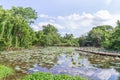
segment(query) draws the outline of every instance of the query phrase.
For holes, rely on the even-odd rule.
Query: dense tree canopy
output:
[[[15,48],[20,47],[24,47],[26,48],[32,45],[34,34],[33,30],[30,27],[29,22],[30,22],[37,17],[36,13],[30,8],[21,8],[22,7],[15,8],[15,7],[9,10],[6,10],[1,7],[0,10],[0,45],[3,45],[0,47],[4,48],[17,47]],[[27,13],[26,9],[28,9],[28,12],[28,13]],[[31,11],[29,12],[29,9]],[[32,35],[30,34],[33,33]],[[29,13],[30,13],[31,13],[30,15]],[[24,17],[23,15],[24,13]],[[26,14],[25,12],[26,11]]]
[[[57,29],[52,25],[48,24],[49,25],[44,25],[43,28],[44,29],[37,32],[36,31],[37,42],[36,40],[36,45],[47,46],[54,46],[55,44],[59,44],[60,42],[60,34],[59,34]]]
[[[103,47],[107,49],[109,49],[120,50],[120,36],[119,38],[120,32],[120,22],[118,21],[117,20],[117,25],[115,28],[111,28],[113,27],[108,25],[103,25],[94,27],[91,31],[89,31],[87,35],[82,35],[82,36],[78,38],[74,38],[73,34],[65,34],[65,36],[61,36],[58,31],[58,30],[55,26],[50,24],[44,25],[43,24],[43,29],[36,32],[30,27],[33,22],[34,24],[34,20],[37,18],[37,14],[36,11],[29,7],[25,8],[21,7],[14,7],[11,9],[3,9],[1,6],[0,8],[0,49],[18,48],[27,48],[31,46],[79,46],[77,45],[84,46],[90,46],[99,47]]]
[[[27,21],[29,24],[34,23],[34,21],[37,17],[37,12],[34,11],[36,10],[34,10],[30,7],[25,8],[21,7],[14,7],[10,10],[13,12],[13,16],[22,17],[23,21]]]
[[[104,41],[107,40],[108,40],[109,34],[113,29],[112,26],[106,25],[100,25],[102,26],[98,26],[94,27],[91,31],[90,30],[86,36],[84,36],[80,37],[79,42],[80,44],[84,46],[88,46],[89,44],[89,46],[102,47],[100,46],[104,45]]]
[[[104,47],[108,49],[119,50],[120,50],[120,35],[119,37],[120,33],[120,22],[118,21],[117,20],[117,25],[113,30],[110,34],[109,32],[109,36],[107,40],[105,40],[103,48]]]
[[[119,37],[120,33],[120,21],[117,21],[117,25],[114,29],[112,26],[106,25],[98,26],[94,27],[91,31],[89,31],[87,35],[84,35],[79,38],[79,42],[80,46],[91,46],[98,47],[102,47],[106,49],[116,50],[120,50],[120,35]]]
[[[67,45],[72,46],[78,46],[75,44],[78,44],[76,40],[75,42],[73,35],[71,33],[69,36],[69,34],[64,37],[61,37],[61,36],[58,32],[57,28],[54,28],[56,27],[50,24],[46,25],[43,26],[43,30],[41,30],[37,32],[33,31],[34,30],[30,27],[31,23],[34,23],[34,21],[37,17],[37,13],[32,8],[28,7],[29,8],[17,7],[12,7],[12,9],[7,9],[9,10],[3,9],[1,6],[0,8],[0,45],[1,49],[8,49],[14,47],[12,48],[17,48],[21,47],[23,48],[27,48],[34,45],[41,46],[63,46]]]
[[[103,41],[106,41],[104,40],[108,38],[107,37],[110,31],[112,31],[113,28],[111,26],[107,25],[101,25],[103,26],[98,26],[93,28],[88,34],[87,39],[88,37],[88,40],[92,42],[93,46],[100,47],[102,45]]]
[[[36,40],[36,45],[47,46],[78,46],[78,41],[74,39],[74,38],[73,34],[67,34],[63,37],[62,38],[58,32],[59,31],[55,28],[56,27],[50,24],[46,25],[44,25],[43,28],[44,29],[37,32],[36,31],[37,42]]]

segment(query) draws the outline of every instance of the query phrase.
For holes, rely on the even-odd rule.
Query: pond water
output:
[[[75,51],[75,48],[68,48],[58,47],[56,48],[48,48],[38,49],[22,51],[14,52],[5,52],[0,55],[0,63],[4,64],[5,65],[9,66],[15,69],[16,71],[16,75],[14,75],[10,76],[13,77],[19,75],[23,76],[23,74],[32,73],[39,71],[42,72],[49,72],[55,74],[67,74],[81,76],[86,77],[90,80],[120,80],[120,58],[116,57],[115,58],[106,56],[95,55],[88,53],[81,52],[79,51]]]

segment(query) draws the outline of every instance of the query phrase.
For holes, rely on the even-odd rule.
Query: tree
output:
[[[14,47],[18,48],[16,47],[24,47],[26,48],[30,46],[30,44],[31,46],[34,39],[33,37],[35,37],[34,31],[31,29],[29,24],[30,24],[29,22],[33,21],[33,18],[34,20],[36,15],[33,16],[33,14],[31,15],[32,14],[28,14],[29,12],[34,13],[35,12],[32,12],[32,8],[17,8],[13,7],[15,8],[8,10],[6,10],[2,8],[0,8],[0,45],[5,45],[1,47],[7,48]],[[26,10],[28,10],[28,12],[27,14]],[[23,13],[26,12],[25,14]],[[31,11],[29,11],[30,9]]]
[[[82,46],[80,47],[85,46],[86,46],[86,40],[87,40],[85,35],[81,35],[83,36],[80,36],[78,40],[79,46]]]
[[[35,35],[32,29],[31,30],[29,23],[30,25],[33,21],[33,20],[37,18],[37,13],[32,8],[28,7],[29,8],[17,7],[19,8],[14,7],[9,11],[12,11],[12,15],[14,18],[14,22],[11,24],[14,24],[12,32],[13,37],[15,41],[14,42],[16,43],[12,43],[17,47],[19,46],[20,47],[26,47],[26,48],[30,46],[30,44],[31,46],[34,39],[35,39]]]
[[[73,34],[68,34],[66,33],[64,37],[62,39],[63,46],[78,46],[79,44],[78,43],[78,39],[76,38],[74,38]]]
[[[120,33],[120,21],[117,21],[117,25],[113,30],[109,36],[109,39],[105,41],[106,46],[103,46],[108,49],[120,50],[120,35],[119,37]]]
[[[12,27],[13,29],[13,24],[10,24],[13,18],[11,16],[12,12],[8,10],[4,10],[1,6],[0,8],[0,45],[2,45],[1,48],[6,48],[11,47],[12,43],[11,45],[12,41],[12,36],[10,35],[11,33]]]
[[[68,40],[72,40],[73,38],[73,34],[65,34],[64,38]]]
[[[23,18],[23,21],[27,21],[29,24],[34,23],[34,21],[37,17],[37,12],[30,7],[25,8],[21,7],[14,7],[10,10],[13,12],[13,16],[21,17],[20,16]]]
[[[47,25],[45,25],[43,26],[43,30],[41,30],[37,32],[36,31],[37,40],[36,45],[48,46],[52,46],[60,44],[61,40],[60,42],[60,33],[59,35],[58,31],[53,25],[49,24]]]
[[[94,27],[91,31],[90,30],[87,37],[88,41],[91,41],[93,46],[100,47],[102,46],[100,45],[102,45],[104,41],[108,39],[108,35],[111,30],[112,32],[113,27],[112,29],[112,26],[107,25],[104,25],[100,26]]]
[[[58,34],[58,30],[52,25],[50,24],[46,24],[48,25],[44,25],[43,28],[43,33],[47,35],[47,34],[51,33]]]

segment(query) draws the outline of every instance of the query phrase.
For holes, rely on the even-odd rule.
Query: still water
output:
[[[26,74],[32,74],[32,73],[40,71],[41,72],[49,72],[55,74],[65,74],[81,76],[86,77],[90,80],[120,80],[120,58],[116,57],[113,58],[113,57],[104,56],[96,55],[88,53],[81,52],[79,51],[75,51],[75,48],[54,47],[53,47],[48,47],[50,48],[44,48],[28,50],[19,51],[3,52],[0,55],[0,63],[13,68],[15,70],[15,74],[9,77],[8,76],[8,80],[16,80],[21,77],[22,77]]]
[[[108,57],[99,56],[93,55],[85,55],[90,53],[85,53],[85,54],[81,52],[77,52],[75,53],[68,54],[66,53],[62,53],[56,58],[55,62],[51,62],[48,64],[44,64],[44,67],[37,64],[34,64],[34,67],[29,69],[29,72],[32,73],[38,71],[45,72],[49,72],[55,74],[67,74],[81,76],[88,77],[89,80],[119,80],[120,62],[119,64],[117,60],[113,58],[113,60],[113,63],[111,59],[112,59],[112,58]],[[97,58],[98,57],[100,58]]]

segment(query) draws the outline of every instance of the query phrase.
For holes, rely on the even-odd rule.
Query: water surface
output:
[[[120,58],[116,57],[115,58],[106,56],[95,55],[93,54],[76,51],[75,52],[75,48],[55,47],[50,47],[46,48],[41,48],[29,50],[15,51],[6,52],[6,51],[1,53],[0,58],[0,63],[13,68],[16,71],[15,74],[9,77],[8,76],[8,80],[10,79],[14,79],[16,80],[26,74],[33,73],[38,71],[43,72],[49,72],[55,74],[67,74],[81,76],[89,78],[89,80],[119,80],[120,78]]]

